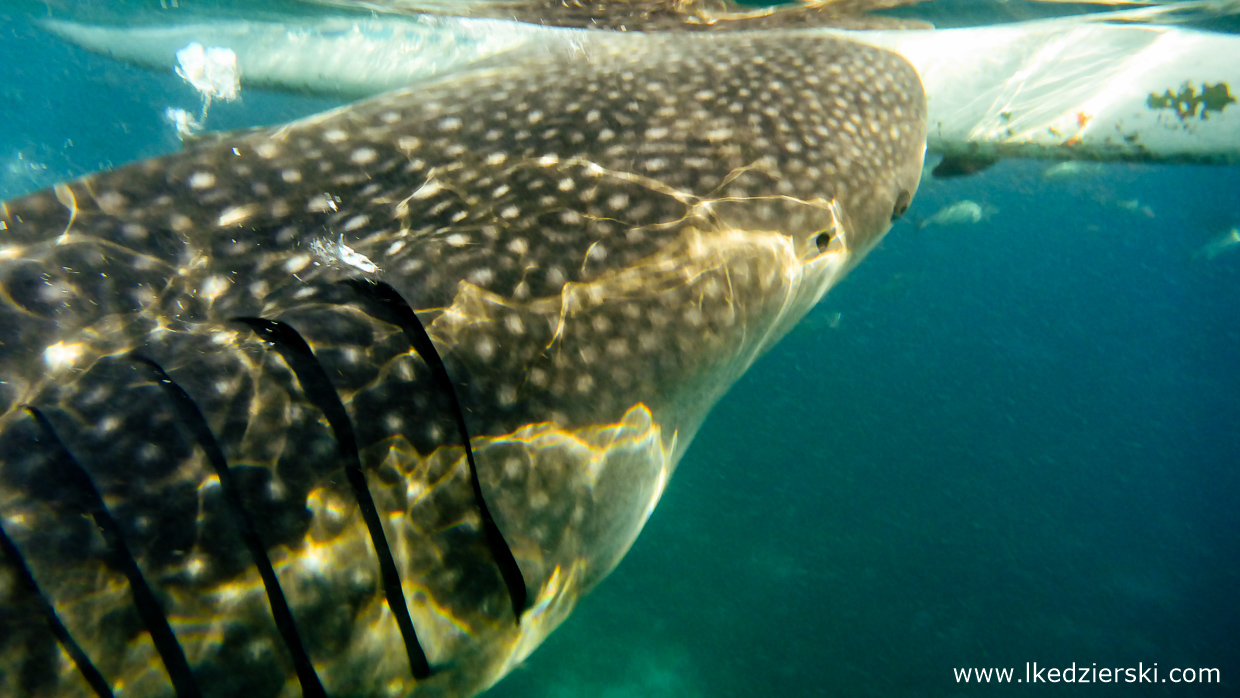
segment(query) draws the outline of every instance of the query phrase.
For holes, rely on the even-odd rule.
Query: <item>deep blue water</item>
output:
[[[906,220],[915,221],[963,198],[984,202],[998,211],[977,225],[920,229],[905,221],[781,344],[754,367],[713,412],[629,557],[528,662],[489,694],[496,696],[848,696],[1239,695],[1240,674],[1240,246],[1209,261],[1192,253],[1240,220],[1240,169],[1110,164],[1070,179],[1045,180],[1043,162],[1004,162],[975,177],[924,183]],[[16,14],[0,17],[0,199],[102,167],[173,150],[178,145],[161,116],[165,105],[195,109],[198,97],[179,78],[121,66],[42,37]],[[1041,665],[1150,666],[1219,668],[1224,687],[1169,684],[962,686],[953,681],[952,667],[1018,667]],[[248,91],[240,103],[212,107],[212,128],[276,122],[332,105],[324,100]]]

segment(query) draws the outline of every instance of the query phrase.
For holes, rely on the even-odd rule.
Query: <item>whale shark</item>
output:
[[[914,67],[890,51],[791,27],[753,32],[591,32],[568,43],[528,43],[456,71],[289,124],[196,138],[182,152],[87,176],[0,205],[0,558],[0,689],[6,695],[91,696],[307,695],[468,696],[484,691],[525,659],[628,551],[712,405],[883,237],[916,193],[926,147],[927,100]]]

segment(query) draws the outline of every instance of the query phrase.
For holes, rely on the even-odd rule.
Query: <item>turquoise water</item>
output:
[[[489,696],[695,696],[1236,695],[1240,666],[1240,245],[1207,260],[1200,248],[1240,222],[1240,169],[1106,164],[1067,178],[1044,178],[1045,162],[1004,162],[975,177],[924,183],[906,220],[781,344],[753,368],[716,409],[685,459],[641,538],[624,562],[528,662]],[[179,78],[124,67],[44,38],[14,13],[0,27],[0,199],[103,167],[174,150],[178,143],[161,116],[166,105],[195,109],[198,97]],[[1158,684],[963,686],[953,679],[953,667],[1024,667],[1027,661],[1043,666],[1160,667],[1219,668],[1223,687]],[[212,107],[211,128],[274,123],[333,105],[328,101],[248,90],[240,103]],[[978,224],[918,229],[914,223],[963,198],[998,209]]]

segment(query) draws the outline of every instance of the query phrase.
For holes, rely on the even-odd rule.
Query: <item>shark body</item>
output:
[[[587,44],[510,52],[504,60],[277,128],[227,134],[191,144],[181,153],[90,176],[4,204],[0,211],[0,424],[0,691],[8,695],[473,695],[494,683],[532,651],[628,550],[708,410],[740,375],[864,255],[907,207],[916,189],[925,149],[926,102],[914,69],[891,52],[789,29],[716,35],[593,35]]]

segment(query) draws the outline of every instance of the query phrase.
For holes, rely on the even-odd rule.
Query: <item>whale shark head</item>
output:
[[[925,102],[917,76],[904,60],[880,50],[806,32],[592,36],[568,51],[538,49],[277,128],[227,134],[191,144],[181,153],[86,177],[3,205],[0,219],[0,379],[0,547],[10,583],[0,588],[22,642],[0,643],[0,673],[58,695],[95,695],[122,682],[131,695],[192,695],[209,687],[298,686],[307,694],[473,695],[519,663],[628,550],[705,415],[736,378],[878,242],[915,194],[925,147]],[[59,646],[77,672],[39,663]]]

